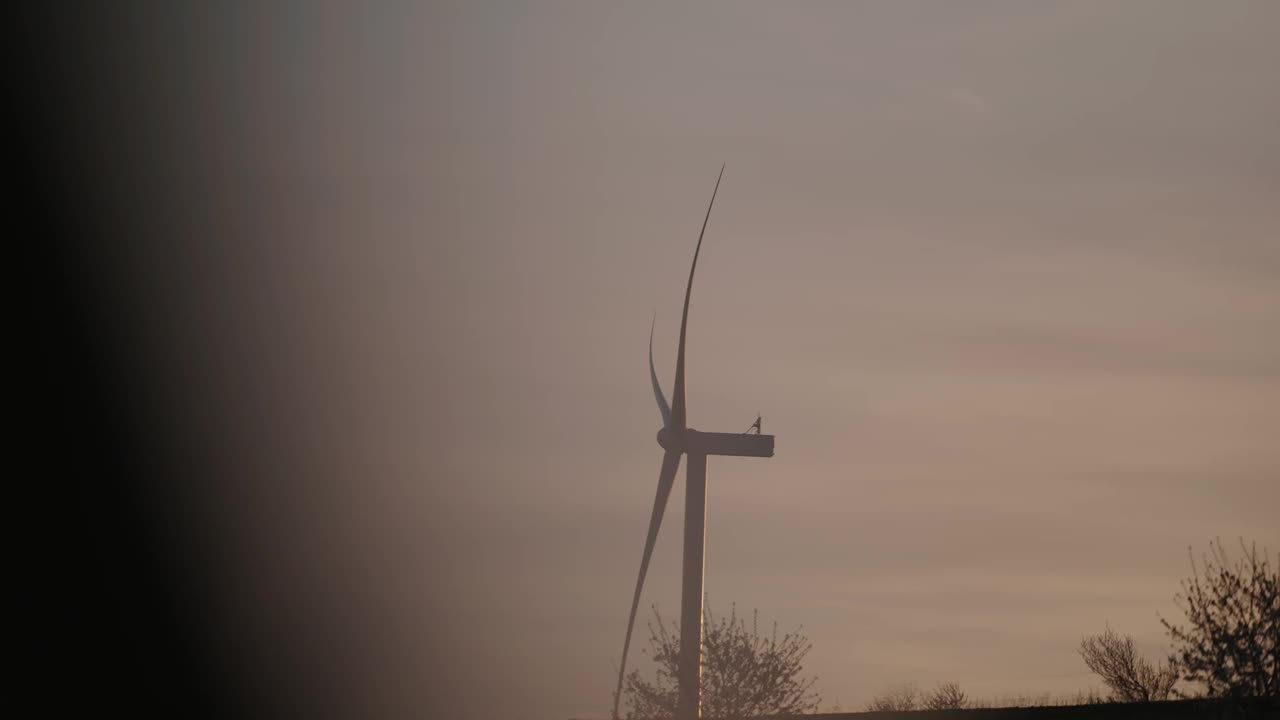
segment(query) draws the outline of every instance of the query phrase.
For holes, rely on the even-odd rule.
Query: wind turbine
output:
[[[642,589],[656,539],[682,454],[687,455],[685,516],[679,658],[677,720],[695,720],[700,714],[701,645],[702,637],[706,485],[706,463],[708,455],[772,457],[774,448],[773,435],[700,432],[687,426],[685,359],[686,332],[692,284],[702,241],[723,171],[722,165],[695,250],[685,293],[671,406],[667,404],[658,381],[652,354],[653,326],[649,337],[649,357],[651,384],[664,423],[656,438],[664,453],[656,494],[627,626],[612,716],[616,720],[626,668],[626,660]]]

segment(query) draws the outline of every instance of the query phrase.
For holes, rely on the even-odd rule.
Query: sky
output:
[[[156,413],[181,419],[192,463],[209,477],[185,501],[213,563],[206,608],[223,650],[335,715],[406,718],[446,706],[461,717],[606,718],[661,455],[646,356],[650,320],[656,316],[655,363],[669,397],[685,275],[717,171],[726,164],[693,290],[688,339],[689,424],[703,430],[743,432],[760,413],[776,457],[710,459],[706,587],[712,609],[758,609],[762,621],[804,629],[823,707],[855,708],[895,685],[958,682],[971,697],[1069,693],[1101,687],[1075,652],[1082,636],[1112,626],[1154,658],[1168,651],[1159,617],[1179,618],[1172,597],[1211,538],[1280,547],[1280,161],[1280,4],[1137,0],[1129,2],[632,3],[470,3],[354,8],[281,5],[270,11],[170,9],[133,21],[134,42],[113,59],[140,74],[87,101],[130,121],[113,150],[145,168],[112,191],[123,206],[142,207],[159,192],[170,201],[149,220],[156,241],[120,249],[116,261],[140,279],[134,323],[163,367]],[[667,514],[641,604],[678,614],[683,472]],[[641,623],[629,664],[647,672]]]

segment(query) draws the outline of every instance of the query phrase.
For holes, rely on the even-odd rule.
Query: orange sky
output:
[[[306,679],[332,653],[356,710],[393,718],[450,698],[478,717],[604,717],[661,456],[644,350],[654,310],[658,372],[669,394],[683,282],[716,171],[728,163],[695,284],[689,330],[689,422],[701,430],[744,431],[759,411],[778,444],[773,460],[711,459],[706,584],[713,607],[759,607],[763,619],[806,628],[823,703],[855,708],[894,683],[957,681],[972,697],[1099,688],[1075,652],[1081,635],[1113,626],[1153,655],[1165,649],[1158,619],[1189,569],[1186,546],[1242,536],[1280,549],[1280,157],[1280,4],[1156,2],[647,5],[593,3],[435,8],[357,16],[316,11],[224,18],[204,37],[219,53],[188,52],[190,86],[165,85],[174,108],[195,228],[164,249],[196,269],[175,351],[202,417],[224,483],[209,492],[230,558],[223,610]],[[682,472],[642,602],[677,613]]]

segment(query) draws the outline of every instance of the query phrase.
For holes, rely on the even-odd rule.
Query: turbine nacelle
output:
[[[774,436],[737,433],[702,432],[689,428],[681,432],[664,427],[657,432],[658,444],[668,452],[708,455],[762,457],[772,457],[774,453]]]

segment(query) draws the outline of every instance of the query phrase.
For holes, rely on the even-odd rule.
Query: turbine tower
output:
[[[700,714],[701,648],[702,637],[707,455],[772,457],[774,448],[774,436],[759,434],[701,432],[687,426],[685,359],[686,333],[691,290],[701,244],[723,171],[722,166],[695,250],[685,293],[671,406],[667,404],[658,381],[652,354],[653,326],[649,337],[649,357],[651,384],[664,423],[656,438],[664,453],[655,498],[627,626],[612,716],[617,719],[626,666],[626,660],[644,580],[668,499],[672,489],[682,453],[687,455],[685,518],[683,557],[677,720],[696,720]]]

